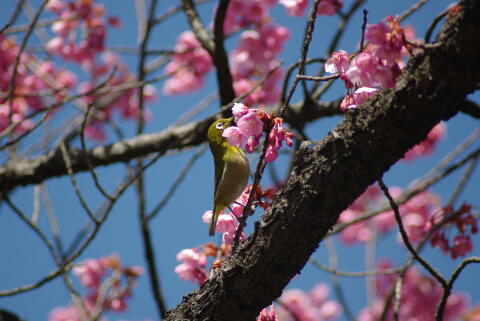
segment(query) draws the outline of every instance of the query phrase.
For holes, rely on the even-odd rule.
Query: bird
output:
[[[214,235],[219,214],[241,194],[247,185],[250,169],[249,161],[244,152],[241,148],[229,144],[226,138],[222,136],[225,129],[234,125],[233,117],[219,119],[213,122],[208,129],[207,138],[214,161],[215,172],[214,187],[214,201],[213,214],[209,226],[209,237]]]

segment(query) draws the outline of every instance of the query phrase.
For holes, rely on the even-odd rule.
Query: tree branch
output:
[[[296,156],[293,169],[288,180],[281,191],[277,194],[270,209],[262,218],[254,238],[248,238],[233,255],[226,260],[221,269],[214,271],[212,278],[195,291],[186,296],[181,304],[167,315],[167,320],[254,320],[262,308],[266,306],[279,296],[286,285],[303,267],[340,214],[347,207],[370,185],[379,178],[411,147],[425,138],[430,130],[441,120],[448,119],[456,114],[456,108],[480,81],[480,62],[477,58],[480,54],[480,43],[476,41],[480,26],[480,3],[474,0],[460,2],[465,8],[455,16],[448,20],[438,39],[441,45],[428,49],[411,60],[398,81],[396,88],[384,90],[358,109],[347,112],[343,121],[321,142],[304,146]]]

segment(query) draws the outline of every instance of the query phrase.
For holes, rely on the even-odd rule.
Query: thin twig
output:
[[[168,191],[158,204],[154,208],[147,216],[146,219],[149,221],[155,217],[159,213],[172,197],[179,186],[183,181],[189,171],[197,160],[203,155],[206,150],[208,145],[206,144],[199,148],[197,152],[192,156],[184,167],[180,172],[178,176],[174,182],[170,186]]]
[[[86,201],[81,192],[79,187],[72,169],[71,158],[70,160],[69,154],[66,147],[64,143],[60,143],[60,149],[62,153],[63,159],[75,193],[80,202],[81,205],[87,213],[91,221],[92,221],[96,224],[98,224],[98,220],[90,209]]]
[[[456,201],[461,194],[468,181],[473,177],[473,173],[478,163],[479,158],[477,157],[471,160],[469,165],[460,179],[454,191],[447,202],[447,204],[453,206]]]
[[[401,218],[398,206],[392,197],[386,186],[381,178],[377,181],[384,194],[388,200],[394,212],[397,223],[404,243],[407,248],[413,256],[444,288],[447,286],[447,282],[440,273],[433,268],[425,259],[423,259],[413,247],[409,239]]]
[[[142,173],[135,182],[135,189],[137,197],[138,219],[139,219],[145,259],[147,263],[151,290],[160,318],[164,320],[167,310],[161,289],[156,265],[155,256],[146,210],[144,178]],[[139,28],[139,50],[140,56],[138,64],[137,77],[138,81],[144,81],[146,74],[145,68],[147,47],[154,25],[154,17],[158,1],[152,0],[150,6],[147,21],[141,21],[144,19],[143,10],[139,15],[139,25],[144,25],[146,28]],[[137,135],[141,135],[144,131],[144,108],[143,87],[140,87],[138,93],[138,103],[139,109],[137,117],[137,125],[136,131]],[[143,159],[138,157],[135,168],[138,174],[143,166]]]
[[[0,34],[3,34],[6,30],[7,29],[14,24],[17,19],[24,4],[25,0],[19,0],[12,14],[7,22],[4,26],[0,31]]]
[[[401,22],[406,19],[416,11],[418,10],[430,0],[421,0],[408,9],[401,15],[400,16],[400,22]]]
[[[338,278],[335,274],[331,275],[334,290],[338,301],[342,307],[344,312],[347,319],[351,321],[355,321],[356,319],[354,315],[348,305],[341,286],[340,282]],[[326,243],[328,254],[330,268],[334,269],[338,269],[338,257],[336,249],[333,238],[326,239]]]
[[[469,161],[479,156],[480,154],[480,147],[456,163],[446,168],[441,172],[434,173],[426,175],[423,180],[414,182],[413,186],[404,191],[396,200],[397,204],[402,204],[406,202],[419,193],[425,190],[434,184],[438,182],[448,175],[464,165]],[[333,235],[339,233],[348,227],[352,225],[369,219],[377,215],[386,212],[391,208],[387,205],[385,206],[349,221],[348,223],[340,224],[331,231],[328,235]]]
[[[337,73],[332,75],[320,77],[304,75],[297,75],[297,78],[301,80],[306,80],[319,82],[331,80],[340,78],[340,74]]]
[[[362,52],[364,48],[364,46],[365,36],[368,19],[368,10],[364,9],[363,12],[363,23],[361,29],[361,35],[360,48],[360,52]]]
[[[480,263],[480,257],[471,257],[463,260],[455,269],[448,281],[446,287],[444,287],[444,291],[436,310],[435,317],[436,321],[442,321],[445,308],[447,301],[454,283],[464,268],[470,264],[475,263]]]
[[[91,243],[95,238],[104,222],[106,221],[113,207],[116,202],[132,183],[134,181],[147,169],[157,161],[163,154],[159,153],[144,165],[139,173],[129,176],[118,186],[117,186],[113,194],[113,200],[111,201],[105,206],[102,214],[98,215],[99,224],[95,225],[93,229],[82,244],[78,247],[77,251],[73,253],[65,259],[60,267],[53,271],[43,278],[36,282],[31,284],[18,287],[11,289],[0,291],[0,297],[15,295],[36,289],[53,280],[61,274],[63,270],[66,270],[74,260],[78,258]],[[2,194],[7,202],[8,196],[7,192],[1,191]],[[27,217],[27,225],[31,225],[29,222]],[[50,242],[50,248],[54,249]],[[34,230],[37,227],[33,226]]]
[[[401,268],[394,268],[378,270],[363,271],[353,272],[339,270],[323,264],[319,262],[313,258],[308,259],[312,264],[318,268],[323,271],[337,276],[354,278],[365,277],[376,277],[382,275],[386,275],[397,274],[401,272]]]
[[[49,195],[46,186],[43,184],[39,186],[40,188],[41,194],[43,201],[45,210],[49,223],[53,238],[55,244],[59,255],[63,260],[64,253],[63,248],[63,244],[61,238],[61,234],[59,224],[53,209]]]
[[[18,68],[23,51],[24,51],[29,38],[37,22],[40,15],[44,9],[47,4],[49,0],[44,0],[35,14],[32,20],[26,33],[23,37],[19,50],[16,54],[15,62],[14,62],[12,75],[10,79],[8,90],[8,94],[9,98],[8,102],[9,108],[9,124],[12,123],[13,107],[13,102],[15,87],[16,79],[18,71]]]

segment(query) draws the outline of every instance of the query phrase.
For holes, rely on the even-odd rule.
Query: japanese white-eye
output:
[[[220,213],[242,193],[247,183],[250,169],[248,160],[243,150],[236,146],[232,146],[228,143],[226,138],[222,136],[225,129],[233,125],[233,117],[226,119],[220,119],[213,122],[208,131],[207,137],[212,155],[213,155],[215,168],[214,195],[214,205],[212,218],[209,225],[209,236],[214,235],[217,221]]]

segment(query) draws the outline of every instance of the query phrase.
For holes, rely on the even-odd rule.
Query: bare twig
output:
[[[429,26],[426,32],[424,39],[425,39],[425,43],[430,43],[431,38],[433,31],[438,24],[448,13],[448,9],[446,9],[435,17]]]
[[[394,212],[397,223],[404,243],[407,248],[413,256],[444,288],[447,286],[447,282],[441,274],[437,271],[424,259],[423,259],[413,247],[409,239],[403,224],[400,214],[398,206],[390,194],[387,188],[382,179],[378,179],[378,183],[384,194],[388,200]]]
[[[1,34],[2,34],[9,28],[14,24],[19,15],[24,4],[25,0],[18,0],[16,6],[12,14],[6,24],[1,28],[0,33]]]
[[[364,9],[363,12],[363,22],[361,30],[361,35],[360,48],[360,52],[363,51],[364,47],[365,36],[368,19],[368,10]]]
[[[38,9],[29,25],[29,27],[26,33],[23,37],[19,50],[16,55],[15,61],[14,63],[12,76],[11,76],[8,89],[9,103],[9,124],[12,123],[13,106],[13,102],[15,87],[16,79],[18,71],[18,67],[20,63],[20,59],[25,48],[29,38],[37,22],[40,15],[44,9],[47,4],[49,0],[44,0]]]
[[[430,0],[421,0],[415,4],[404,12],[404,13],[400,15],[400,22],[401,22],[406,19],[411,15],[418,10]]]
[[[436,310],[435,317],[436,321],[443,321],[443,315],[446,304],[452,288],[454,283],[464,268],[470,264],[475,263],[480,263],[480,257],[471,257],[463,260],[456,268],[449,279],[447,283],[442,296],[440,300]]]
[[[332,277],[333,287],[338,301],[341,305],[346,316],[349,321],[355,321],[356,319],[354,315],[348,305],[345,297],[339,280],[336,274],[332,274],[331,277]],[[338,257],[336,249],[333,238],[326,239],[326,244],[328,253],[330,268],[333,269],[338,269]]]
[[[323,271],[337,276],[354,278],[365,277],[375,277],[380,275],[384,275],[397,274],[401,272],[401,268],[394,268],[379,270],[364,271],[352,272],[339,270],[323,264],[312,258],[308,260],[316,267]]]
[[[206,145],[201,146],[198,150],[190,159],[181,171],[176,179],[173,184],[171,184],[168,191],[158,204],[154,208],[147,216],[146,219],[149,220],[153,219],[162,209],[164,207],[174,194],[178,187],[183,181],[191,168],[198,159],[203,155],[207,148],[207,143]]]
[[[60,149],[62,153],[67,170],[69,176],[76,195],[79,200],[81,205],[87,213],[90,219],[96,224],[98,224],[98,223],[97,219],[93,213],[90,209],[86,201],[81,192],[76,180],[74,173],[73,174],[71,159],[69,158],[69,154],[66,147],[62,142],[60,145]]]

